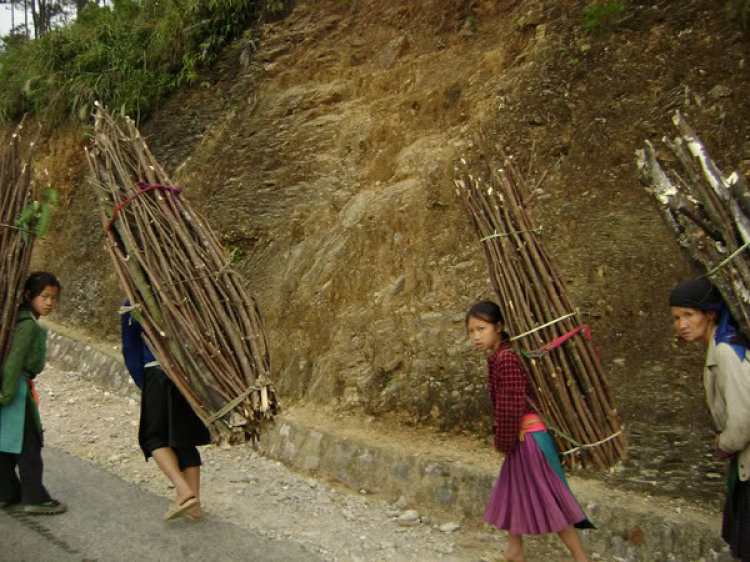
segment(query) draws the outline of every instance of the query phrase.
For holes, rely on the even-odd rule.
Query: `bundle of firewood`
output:
[[[126,118],[121,128],[104,108],[99,107],[96,114],[91,148],[86,151],[92,174],[91,182],[99,197],[107,246],[122,287],[132,306],[128,310],[142,325],[150,347],[164,370],[219,441],[232,444],[258,439],[261,422],[273,418],[278,406],[270,374],[269,348],[262,319],[255,299],[247,293],[241,278],[231,265],[230,255],[221,245],[205,220],[198,214],[156,161],[133,122]]]
[[[19,125],[5,149],[0,156],[0,365],[10,345],[24,282],[29,272],[29,267],[38,220],[31,198],[31,190],[34,147],[34,143],[26,158],[22,158],[21,137],[22,125]]]
[[[590,338],[590,332],[571,302],[565,284],[541,241],[541,229],[536,225],[528,204],[530,193],[525,181],[511,158],[501,149],[488,150],[480,139],[475,145],[472,160],[462,159],[457,167],[457,190],[483,247],[493,285],[514,346],[526,358],[541,410],[540,414],[554,436],[567,465],[604,468],[610,467],[623,458],[626,443],[613,398]]]
[[[638,165],[642,180],[654,197],[665,222],[673,232],[695,268],[703,271],[720,291],[744,334],[750,338],[750,256],[747,250],[750,246],[750,190],[737,172],[725,176],[710,157],[703,143],[677,111],[672,119],[680,134],[672,140],[666,137],[663,141],[679,164],[666,171],[660,166],[654,146],[646,140],[646,148],[638,152]]]

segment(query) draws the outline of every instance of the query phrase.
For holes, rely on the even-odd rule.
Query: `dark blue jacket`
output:
[[[121,331],[122,351],[126,367],[136,385],[141,389],[143,388],[143,373],[145,365],[156,360],[146,343],[143,337],[143,328],[129,313],[121,314]],[[126,300],[123,306],[130,306],[129,300]]]

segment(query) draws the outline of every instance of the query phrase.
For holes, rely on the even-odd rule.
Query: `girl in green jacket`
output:
[[[10,348],[0,373],[0,508],[7,508],[20,503],[25,512],[35,514],[57,514],[66,511],[65,505],[51,498],[43,484],[43,464],[41,450],[43,444],[42,429],[33,379],[45,368],[47,331],[38,324],[38,317],[49,315],[56,307],[60,291],[60,283],[51,273],[35,272],[30,275],[26,282]]]

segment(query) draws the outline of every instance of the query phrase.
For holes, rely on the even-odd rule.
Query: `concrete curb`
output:
[[[292,419],[280,415],[276,424],[268,429],[258,447],[259,452],[300,471],[317,473],[340,482],[356,490],[364,489],[394,498],[404,496],[408,502],[429,509],[437,509],[478,522],[497,475],[484,469],[458,462],[440,461],[403,452],[386,446],[375,446],[312,427],[306,427]],[[598,529],[580,533],[588,550],[602,558],[620,561],[661,562],[665,561],[686,562],[732,560],[718,535],[718,514],[701,525],[675,513],[674,517],[667,518],[642,510],[613,503],[608,504],[582,488],[572,478],[571,486],[585,510]],[[89,379],[117,394],[138,399],[139,392],[126,370],[122,360],[62,334],[50,330],[49,343],[49,360],[62,369],[80,372]]]

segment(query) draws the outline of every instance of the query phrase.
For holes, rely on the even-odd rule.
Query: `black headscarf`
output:
[[[706,278],[701,278],[682,281],[677,286],[670,294],[669,302],[669,306],[691,308],[703,311],[714,310],[719,310],[722,306],[724,302],[719,292],[713,284]]]
[[[690,308],[702,311],[717,311],[717,325],[714,336],[716,343],[728,343],[742,361],[745,357],[745,352],[750,346],[750,342],[737,328],[736,323],[732,317],[730,311],[718,290],[707,278],[688,280],[680,282],[670,295],[669,304],[671,306]]]

